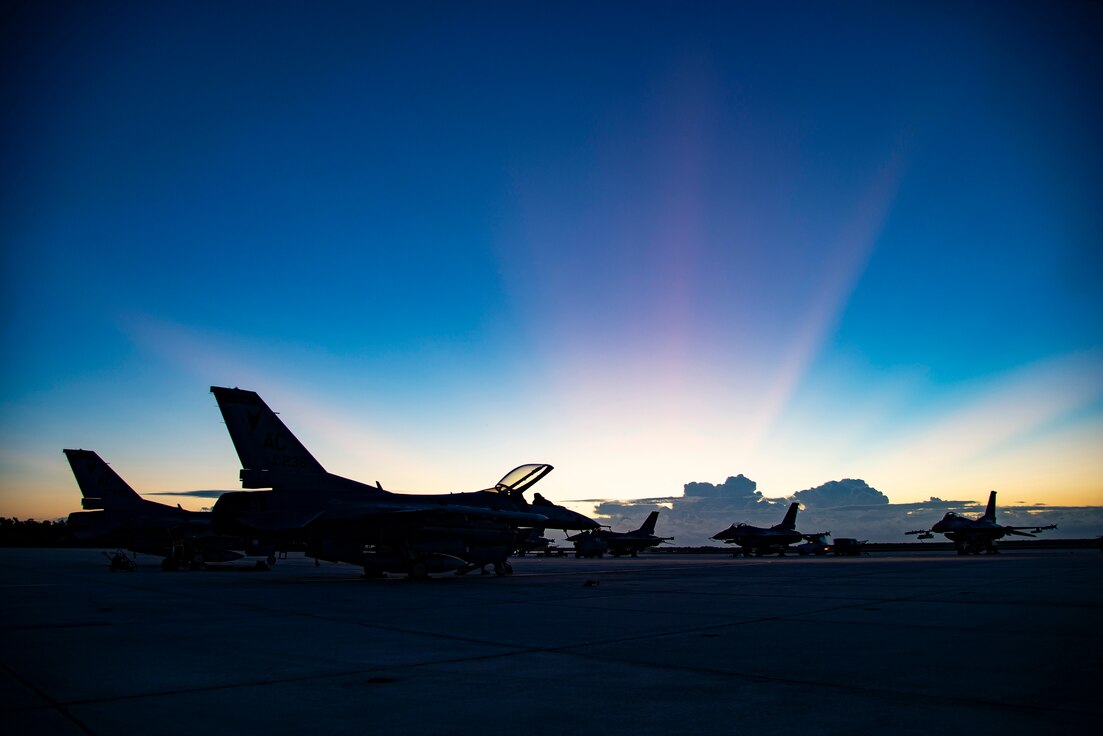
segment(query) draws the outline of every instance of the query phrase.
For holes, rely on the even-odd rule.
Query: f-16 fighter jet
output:
[[[907,535],[918,535],[918,539],[931,539],[934,533],[941,533],[954,542],[958,555],[977,554],[984,551],[990,554],[998,553],[997,540],[1005,536],[1011,535],[1031,537],[1044,530],[1055,529],[1056,525],[1036,526],[1003,526],[996,523],[996,490],[990,493],[985,513],[976,519],[970,519],[948,511],[943,518],[928,530],[914,530],[906,532]]]
[[[771,554],[783,555],[789,545],[818,535],[807,535],[795,530],[795,521],[799,508],[799,503],[794,502],[789,507],[782,521],[778,524],[768,528],[756,527],[745,523],[733,524],[728,528],[714,535],[712,539],[721,540],[729,544],[736,544],[741,548],[735,554],[741,553],[745,556]]]
[[[671,539],[655,536],[654,531],[659,512],[653,510],[640,528],[629,532],[615,532],[605,529],[592,529],[567,538],[575,544],[575,557],[601,557],[607,552],[616,557],[627,555],[636,557],[639,551],[657,546]]]
[[[195,512],[143,499],[94,451],[79,449],[64,449],[82,494],[82,507],[87,511],[71,513],[68,518],[68,528],[75,538],[82,540],[97,540],[120,545],[131,551],[164,557],[162,569],[198,568],[209,562],[226,562],[243,558],[242,551],[248,546],[243,539],[213,533],[210,512]],[[249,548],[249,554],[268,556],[270,565],[274,563],[274,550]]]
[[[272,490],[223,494],[213,509],[216,528],[238,533],[290,539],[307,544],[307,554],[319,559],[363,565],[367,577],[389,572],[404,572],[414,579],[436,572],[466,572],[492,565],[498,575],[512,572],[507,558],[514,546],[517,527],[585,529],[599,526],[589,518],[549,502],[537,505],[526,502],[523,493],[553,469],[548,464],[529,464],[513,469],[491,488],[473,492],[429,495],[398,493],[328,473],[255,392],[233,388],[211,387],[242,465],[240,473],[243,488]]]

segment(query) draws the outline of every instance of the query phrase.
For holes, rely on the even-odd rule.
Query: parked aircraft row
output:
[[[210,512],[193,512],[143,499],[95,453],[88,450],[64,449],[83,496],[82,511],[69,515],[70,528],[76,538],[114,540],[133,551],[163,556],[166,570],[257,556],[272,564],[277,550],[298,544],[311,558],[360,565],[369,577],[397,571],[418,579],[433,573],[453,571],[462,574],[491,566],[499,576],[513,571],[508,558],[515,550],[547,549],[546,528],[581,532],[566,538],[574,543],[576,556],[631,555],[673,539],[654,535],[659,512],[654,510],[639,529],[623,533],[601,528],[596,521],[536,495],[530,504],[523,494],[552,470],[551,464],[521,464],[487,490],[430,495],[396,493],[327,472],[255,391],[211,386],[242,467],[239,474],[243,490],[222,492]],[[795,530],[799,503],[791,504],[780,524],[767,528],[735,523],[712,538],[738,546],[737,555],[784,554],[792,545],[805,539],[814,549],[830,532],[804,533]],[[975,521],[951,513],[929,530],[910,531],[924,539],[938,531],[954,541],[959,553],[996,551],[996,540],[1007,534],[1027,536],[1055,526],[1005,527],[995,523],[995,491],[991,492],[986,514]]]
[[[579,531],[599,527],[592,519],[542,499],[536,506],[524,499],[524,493],[553,469],[549,464],[526,464],[513,469],[491,488],[472,492],[425,495],[395,493],[327,472],[255,392],[233,388],[211,387],[242,465],[240,476],[243,489],[264,489],[222,493],[210,512],[191,512],[142,499],[92,451],[65,450],[83,495],[83,511],[69,516],[77,538],[101,537],[109,533],[124,535],[128,549],[164,555],[166,568],[234,559],[235,550],[271,557],[276,548],[304,544],[308,555],[321,560],[351,563],[363,567],[367,576],[399,571],[417,579],[435,572],[455,571],[461,573],[492,566],[497,574],[508,574],[516,529],[529,526]]]
[[[795,550],[802,554],[824,554],[832,550],[839,554],[854,555],[863,543],[853,539],[838,540],[840,549],[828,541],[831,532],[804,533],[796,530],[796,520],[800,503],[793,502],[780,523],[765,529],[744,523],[733,524],[710,538],[737,546],[734,556],[775,554],[782,555],[793,550],[791,546],[804,541]],[[1012,535],[1032,537],[1044,530],[1055,529],[1057,525],[1003,526],[996,523],[996,491],[991,491],[985,513],[976,519],[970,519],[951,512],[929,529],[908,531],[906,535],[919,535],[918,539],[931,539],[934,533],[941,533],[954,542],[958,554],[998,553],[997,539]],[[596,557],[608,552],[617,557],[627,553],[635,557],[638,551],[658,545],[671,538],[655,537],[654,531],[659,512],[653,511],[640,529],[630,532],[618,533],[601,529],[591,529],[567,538],[575,543],[575,555],[581,557]],[[550,540],[542,539],[545,548]]]

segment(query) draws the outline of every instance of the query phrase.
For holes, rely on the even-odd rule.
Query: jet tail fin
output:
[[[795,521],[800,504],[797,502],[793,502],[788,509],[781,523],[776,528],[784,530],[795,530]]]
[[[283,475],[324,474],[326,471],[267,405],[256,392],[234,388],[212,386],[210,390],[214,394],[244,471],[265,472],[275,476]],[[243,472],[243,480],[248,476]]]
[[[68,460],[82,494],[82,508],[89,510],[110,510],[138,506],[143,500],[96,452],[80,449],[63,449]]]
[[[981,520],[995,522],[996,518],[996,491],[992,490],[987,503],[985,514],[981,518]]]
[[[658,511],[652,511],[648,516],[642,526],[634,533],[648,535],[654,535],[656,523],[660,512]]]

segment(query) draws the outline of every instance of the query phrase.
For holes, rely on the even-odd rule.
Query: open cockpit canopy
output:
[[[526,464],[518,467],[508,473],[499,481],[494,490],[500,493],[514,494],[513,493],[521,494],[550,472],[554,467],[548,464]]]

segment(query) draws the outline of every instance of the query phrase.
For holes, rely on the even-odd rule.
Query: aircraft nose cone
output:
[[[570,512],[573,516],[578,529],[586,530],[599,528],[600,524],[592,519],[580,513],[574,512]]]
[[[548,518],[543,525],[547,528],[570,530],[574,529],[583,530],[599,528],[600,524],[584,515],[561,506],[540,506],[532,509]]]
[[[580,513],[566,509],[562,509],[563,525],[563,529],[572,529],[587,530],[601,527],[596,521]]]

